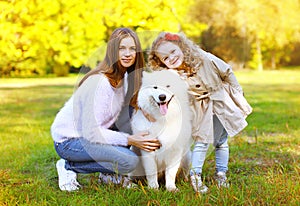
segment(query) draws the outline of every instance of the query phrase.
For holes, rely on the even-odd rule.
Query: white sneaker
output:
[[[191,178],[190,176],[192,186],[195,192],[198,192],[203,194],[207,192],[208,191],[208,187],[202,183],[201,176],[200,174],[195,174],[197,175],[191,175]]]
[[[224,172],[217,172],[215,175],[215,179],[219,188],[221,187],[228,188],[229,188],[229,183],[227,181],[226,173]]]
[[[58,174],[58,178],[59,186],[60,190],[65,191],[73,191],[77,190],[82,186],[77,182],[76,177],[77,179],[77,174],[74,172],[70,170],[66,170],[65,167],[65,160],[63,159],[61,159],[57,161],[56,166]]]

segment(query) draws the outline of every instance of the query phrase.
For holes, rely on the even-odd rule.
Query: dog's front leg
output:
[[[166,168],[165,176],[166,184],[166,189],[169,191],[176,191],[174,192],[178,191],[178,189],[175,184],[176,178],[177,173],[180,165],[180,161],[176,161],[179,162],[175,164],[170,167]]]
[[[149,188],[154,189],[158,189],[159,187],[158,181],[158,177],[157,173],[158,173],[157,169],[157,165],[155,156],[155,152],[144,152],[142,156],[142,160],[145,171],[146,176],[148,185]]]

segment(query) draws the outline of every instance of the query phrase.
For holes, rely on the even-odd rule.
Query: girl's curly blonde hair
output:
[[[166,65],[160,61],[160,60],[156,53],[159,46],[164,42],[168,41],[173,43],[177,45],[182,51],[184,55],[184,62],[187,66],[191,68],[193,70],[190,72],[194,72],[199,70],[203,62],[206,57],[205,51],[204,51],[197,45],[186,37],[183,33],[173,34],[166,32],[161,32],[153,42],[148,57],[148,67],[149,67],[153,70],[160,70],[167,67],[166,66]]]

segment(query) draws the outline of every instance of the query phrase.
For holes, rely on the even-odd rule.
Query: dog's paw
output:
[[[175,192],[179,192],[179,189],[175,186],[176,187],[173,186],[169,187],[171,186],[167,187],[166,186],[167,191],[177,193]]]
[[[159,188],[159,184],[157,183],[148,183],[148,188],[155,190],[158,190]]]

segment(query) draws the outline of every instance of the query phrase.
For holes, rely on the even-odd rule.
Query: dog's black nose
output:
[[[165,101],[166,99],[166,95],[164,94],[160,94],[159,97],[160,102],[161,101]]]

